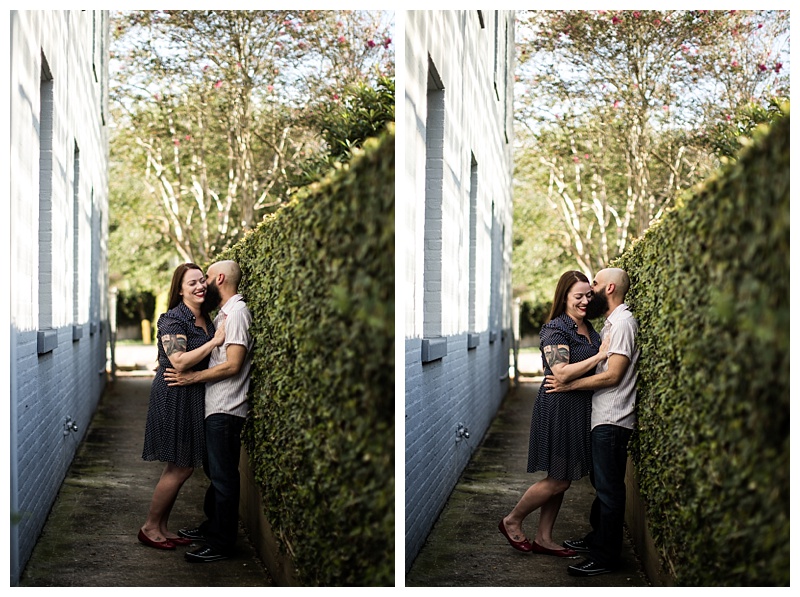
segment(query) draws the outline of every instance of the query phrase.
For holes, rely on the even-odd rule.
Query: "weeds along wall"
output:
[[[789,238],[790,131],[788,107],[785,115],[768,131],[761,131],[735,164],[724,168],[654,226],[614,264],[627,270],[633,281],[627,300],[639,320],[641,351],[638,402],[639,426],[631,447],[652,536],[662,555],[662,564],[678,585],[789,585]]]
[[[369,140],[351,163],[305,190],[217,259],[236,259],[243,271],[242,291],[253,315],[254,352],[250,394],[251,413],[243,435],[253,471],[267,502],[265,512],[282,548],[292,557],[299,581],[308,586],[394,586],[394,465],[395,443],[394,418],[394,128],[381,138]]]

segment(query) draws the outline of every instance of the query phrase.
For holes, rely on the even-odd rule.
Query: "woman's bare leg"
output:
[[[188,467],[179,467],[171,463],[167,463],[155,488],[147,518],[142,530],[147,537],[154,541],[164,541],[167,537],[167,524],[169,516],[179,491],[183,484],[192,474],[194,468]]]
[[[552,538],[552,531],[564,497],[564,493],[562,492],[552,496],[541,506],[540,513],[540,520],[536,535],[535,542],[543,547],[550,549],[563,549],[563,546],[554,542]]]
[[[509,535],[516,541],[521,541],[525,536],[521,526],[524,520],[528,515],[544,505],[556,494],[562,494],[570,485],[570,481],[561,481],[546,477],[528,488],[512,511],[502,520]]]

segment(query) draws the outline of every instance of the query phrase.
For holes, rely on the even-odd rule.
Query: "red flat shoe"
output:
[[[145,535],[141,529],[140,530],[138,536],[138,540],[145,545],[151,547],[158,549],[171,550],[175,550],[175,544],[168,540],[158,542],[150,539]]]
[[[166,540],[176,546],[186,546],[192,544],[194,540],[182,537],[168,537]]]
[[[579,553],[571,549],[566,548],[557,550],[546,548],[542,546],[535,542],[533,542],[532,547],[532,551],[535,553],[554,556],[559,557],[575,557]]]
[[[519,551],[525,552],[529,552],[533,550],[533,546],[532,545],[527,538],[526,538],[521,541],[516,541],[510,537],[504,524],[503,519],[501,519],[498,526],[499,530],[505,537],[511,546],[515,549]]]

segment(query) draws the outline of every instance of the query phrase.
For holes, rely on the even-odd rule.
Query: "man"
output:
[[[213,309],[222,302],[222,306],[214,321],[217,328],[224,323],[225,339],[223,346],[212,349],[208,370],[179,372],[167,368],[165,375],[169,385],[185,385],[195,383],[206,383],[205,400],[205,425],[206,459],[204,469],[211,482],[205,496],[204,511],[207,518],[198,528],[178,530],[181,537],[205,542],[199,548],[184,554],[189,562],[211,562],[226,559],[234,552],[238,531],[238,511],[240,490],[239,465],[241,442],[240,437],[247,413],[247,398],[253,341],[249,329],[253,319],[238,289],[242,271],[234,261],[221,261],[211,265],[207,272],[206,308]]]
[[[588,559],[568,567],[568,573],[575,576],[592,576],[611,572],[618,567],[622,548],[626,493],[625,482],[628,443],[636,421],[635,407],[636,395],[636,368],[640,351],[636,344],[638,323],[624,302],[630,283],[627,273],[622,269],[610,268],[599,271],[592,284],[594,295],[587,309],[586,318],[593,319],[604,314],[606,321],[600,337],[610,336],[608,359],[597,366],[595,375],[583,378],[564,384],[549,375],[544,379],[549,392],[573,390],[595,390],[592,399],[591,433],[592,467],[590,478],[596,492],[590,515],[591,531],[582,539],[564,541],[565,547],[588,554]]]

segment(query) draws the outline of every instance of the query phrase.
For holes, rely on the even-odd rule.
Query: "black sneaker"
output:
[[[191,529],[181,528],[177,534],[181,537],[197,541],[204,541],[205,538],[200,528],[195,528]]]
[[[574,540],[567,540],[562,543],[567,548],[572,550],[578,552],[586,553],[590,551],[589,545],[585,540],[581,539]]]
[[[587,559],[582,562],[568,567],[568,573],[573,576],[587,577],[604,574],[612,572],[612,570],[590,559]]]
[[[213,562],[228,559],[229,556],[218,551],[208,545],[204,545],[193,551],[185,552],[185,559],[190,562]]]

